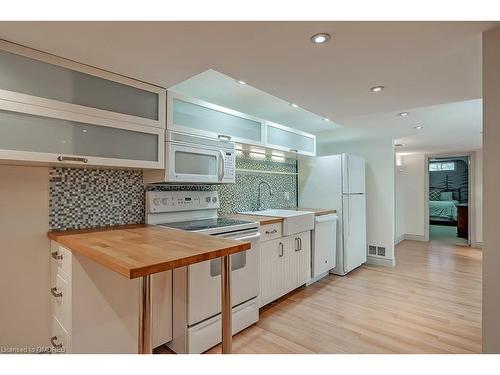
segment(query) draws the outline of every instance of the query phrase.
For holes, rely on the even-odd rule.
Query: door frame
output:
[[[475,183],[476,167],[476,151],[465,151],[463,152],[457,152],[434,154],[425,154],[424,195],[424,240],[430,242],[429,233],[430,226],[429,221],[429,159],[434,158],[448,158],[469,156],[468,181],[468,246],[475,247],[477,246],[476,235],[476,209],[475,205],[476,199]]]

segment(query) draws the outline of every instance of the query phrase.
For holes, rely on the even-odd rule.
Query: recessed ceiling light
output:
[[[420,130],[424,128],[423,127],[422,125],[416,125],[418,126],[414,126],[414,129]]]
[[[397,114],[400,115],[398,116],[405,117],[409,115],[409,113],[407,112],[402,112]]]
[[[295,108],[298,108],[300,106],[296,105],[298,104],[292,103],[290,105]]]
[[[242,85],[246,85],[247,83],[246,82],[241,80],[237,80],[238,83]]]
[[[330,40],[331,37],[330,34],[326,33],[318,33],[314,35],[311,38],[312,43],[317,44],[322,44]]]
[[[377,93],[375,92],[381,92],[385,87],[381,85],[377,86],[375,86],[370,88],[370,91]]]
[[[328,122],[331,121],[327,118],[323,118],[323,120]]]
[[[395,145],[393,146],[398,147],[402,147],[406,146],[406,143],[395,143]]]

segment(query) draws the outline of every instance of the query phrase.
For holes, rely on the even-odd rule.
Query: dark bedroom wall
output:
[[[458,159],[453,161],[457,164],[454,171],[437,171],[429,172],[430,189],[434,188],[432,187],[445,188],[446,176],[448,176],[448,189],[454,189],[461,188],[461,198],[460,203],[467,203],[468,199],[468,167],[467,163],[463,160]],[[451,161],[450,159],[445,161]]]

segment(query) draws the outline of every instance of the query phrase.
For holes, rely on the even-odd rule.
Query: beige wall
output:
[[[483,210],[483,330],[483,353],[500,353],[500,246],[498,217],[500,210],[500,105],[500,28],[483,33],[483,126],[484,132],[483,159],[483,195],[485,204]]]
[[[0,274],[0,346],[7,347],[42,346],[48,345],[49,332],[49,293],[50,271],[49,243],[46,237],[48,226],[48,190],[49,184],[48,167],[28,167],[0,165],[0,256],[2,268]]]

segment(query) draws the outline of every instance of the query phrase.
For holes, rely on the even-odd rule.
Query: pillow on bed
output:
[[[440,199],[440,191],[438,190],[430,190],[429,195],[429,200],[434,201],[439,201]]]
[[[453,199],[453,193],[451,192],[441,192],[440,196],[440,200],[443,201],[452,201]]]

